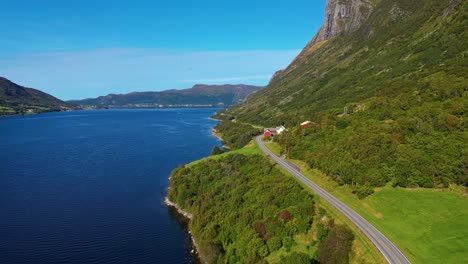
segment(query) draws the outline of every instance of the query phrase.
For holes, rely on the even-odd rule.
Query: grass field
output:
[[[235,154],[251,155],[256,154],[262,154],[262,152],[256,146],[253,142],[253,141],[243,148],[234,150],[217,155],[211,156],[198,160],[192,162],[187,165],[187,167],[189,167],[199,163],[203,161],[205,161],[209,159],[217,160],[222,158],[228,155]]]
[[[311,169],[302,161],[292,161],[302,168],[303,174],[355,210],[375,226],[400,248],[413,263],[465,263],[468,259],[468,198],[461,187],[455,187],[446,190],[426,189],[411,189],[395,188],[388,186],[376,189],[374,194],[362,200],[356,197],[349,186],[340,186],[318,170]],[[274,151],[279,149],[272,143],[273,147],[268,146]]]
[[[413,257],[415,263],[462,263],[468,261],[468,198],[455,193],[422,189],[414,190],[386,187],[361,202],[363,206],[368,206],[377,213],[366,217],[391,239],[399,244],[406,253]]]

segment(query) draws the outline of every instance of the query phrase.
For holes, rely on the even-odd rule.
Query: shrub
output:
[[[356,188],[353,192],[354,193],[358,196],[359,199],[363,199],[370,195],[374,193],[374,190],[370,185],[366,184],[367,185],[360,186]]]
[[[331,263],[349,263],[349,253],[351,252],[354,236],[350,230],[346,227],[340,225],[336,225],[330,232],[326,239],[322,241],[319,245],[318,251],[320,263],[324,264]]]

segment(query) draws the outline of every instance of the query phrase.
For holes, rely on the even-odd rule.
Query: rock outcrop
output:
[[[313,51],[316,45],[335,36],[341,32],[348,33],[356,31],[366,20],[374,9],[375,4],[370,0],[327,0],[326,6],[324,23],[323,24],[317,33],[309,43],[305,47],[302,51],[286,69],[278,71],[274,74],[270,82],[276,78],[280,78],[290,72],[297,66],[297,62],[301,61],[309,52]]]
[[[358,29],[369,16],[374,6],[369,0],[328,0],[326,5],[325,18],[324,23],[315,36],[309,43],[307,46],[312,46],[317,43],[328,39],[342,32],[352,32]]]

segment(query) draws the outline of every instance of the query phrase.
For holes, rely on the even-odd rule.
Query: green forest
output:
[[[251,141],[253,137],[259,134],[263,131],[248,124],[234,122],[233,121],[232,117],[227,116],[222,114],[224,110],[219,111],[214,117],[214,118],[225,121],[217,124],[214,128],[217,131],[221,132],[223,143],[230,148],[235,149],[241,148]]]
[[[193,215],[189,227],[199,247],[199,253],[202,258],[210,263],[335,263],[347,263],[349,258],[354,237],[353,233],[346,227],[336,224],[323,208],[317,206],[314,196],[300,185],[291,177],[284,174],[266,158],[258,154],[241,155],[234,152],[215,159],[207,159],[188,166],[179,166],[172,174],[170,180],[171,186],[168,192],[168,198]]]

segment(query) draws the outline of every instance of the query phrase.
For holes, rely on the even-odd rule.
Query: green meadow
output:
[[[234,154],[240,154],[248,156],[251,155],[257,154],[261,154],[262,153],[252,142],[243,148],[238,149],[230,151],[217,155],[210,156],[202,159],[196,160],[186,165],[188,167],[190,167],[200,163],[201,162],[211,159],[214,160],[218,160],[224,158],[229,155]]]

